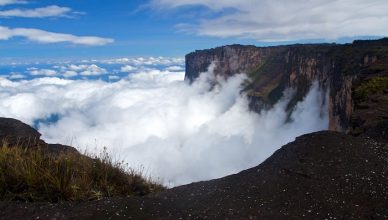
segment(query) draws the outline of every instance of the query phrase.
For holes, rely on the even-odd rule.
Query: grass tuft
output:
[[[68,151],[53,154],[39,148],[10,147],[5,143],[0,148],[0,200],[17,201],[47,201],[51,202],[97,200],[105,197],[142,195],[163,190],[164,187],[148,178],[143,177],[142,173],[129,168],[123,161],[114,162],[105,149],[99,156],[90,157]]]

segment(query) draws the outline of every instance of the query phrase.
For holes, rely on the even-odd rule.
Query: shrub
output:
[[[78,153],[64,151],[56,154],[50,153],[40,148],[35,149],[19,147],[10,147],[4,144],[0,148],[0,200],[44,201],[56,202],[65,200],[72,201],[79,201],[100,199],[104,197],[123,196],[144,195],[149,193],[163,190],[164,187],[148,178],[143,177],[141,172],[136,172],[123,162],[114,162],[106,152],[106,147],[100,156],[90,157],[82,155]]]

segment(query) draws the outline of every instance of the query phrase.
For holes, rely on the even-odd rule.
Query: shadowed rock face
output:
[[[303,99],[314,81],[318,81],[321,87],[330,89],[329,104],[329,129],[337,131],[347,131],[350,123],[353,107],[352,91],[353,83],[358,77],[366,75],[383,75],[388,74],[388,38],[372,41],[356,41],[352,44],[339,45],[333,44],[299,45],[268,47],[263,48],[252,46],[232,45],[206,50],[197,51],[186,55],[186,80],[192,81],[196,79],[201,72],[205,72],[213,61],[216,65],[214,73],[226,77],[240,73],[246,73],[251,80],[244,89],[251,101],[252,110],[258,110],[264,105],[272,105],[280,98],[284,89],[288,87],[296,88],[296,95],[289,105],[292,109],[293,104]]]
[[[40,139],[41,134],[34,129],[28,125],[18,120],[10,118],[6,118],[0,117],[0,143],[2,146],[3,142],[6,142],[10,145],[16,145],[21,144],[19,145],[28,144],[38,144]]]
[[[40,133],[30,126],[16,119],[0,117],[0,148],[4,144],[8,145],[12,147],[21,147],[28,148],[43,147],[50,152],[54,153],[58,153],[62,151],[71,151],[75,153],[79,152],[74,148],[69,146],[58,144],[48,144],[44,142],[44,141],[40,139],[41,135]]]

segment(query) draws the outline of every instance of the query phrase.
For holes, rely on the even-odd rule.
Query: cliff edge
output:
[[[258,111],[264,105],[271,105],[279,100],[285,88],[290,87],[296,89],[296,94],[289,104],[290,109],[298,101],[302,100],[309,90],[314,81],[318,81],[321,87],[329,89],[330,93],[328,102],[329,110],[329,130],[338,131],[352,131],[352,116],[355,104],[354,93],[355,86],[374,77],[388,75],[388,38],[377,40],[355,41],[351,44],[338,45],[334,44],[316,44],[263,47],[236,45],[225,46],[212,49],[196,51],[186,55],[186,71],[185,80],[194,81],[202,72],[206,72],[209,65],[215,62],[214,74],[227,77],[240,73],[246,73],[251,81],[246,84],[244,90],[249,96],[251,109]]]

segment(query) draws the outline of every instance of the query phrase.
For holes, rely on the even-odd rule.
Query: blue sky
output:
[[[116,0],[112,1],[102,0],[0,0],[0,27],[6,28],[5,32],[0,29],[0,59],[40,59],[101,58],[131,56],[182,56],[194,50],[208,48],[228,44],[253,44],[261,46],[284,44],[298,42],[349,42],[354,39],[361,38],[374,38],[388,35],[388,30],[384,27],[388,22],[388,4],[386,0],[372,0],[367,2],[359,0],[349,0],[315,1],[297,0],[292,2],[284,0],[280,0],[276,4],[268,0],[231,0],[221,1],[199,0]],[[100,38],[109,42],[100,43],[91,45],[69,41],[61,42],[48,42],[27,37],[35,34],[31,33],[30,29],[56,33],[67,34],[78,37],[90,36]],[[4,36],[6,32],[11,30],[13,36]],[[29,12],[33,14],[26,17]]]
[[[179,32],[179,30],[174,26],[191,16],[183,13],[182,10],[171,10],[165,11],[152,9],[146,6],[145,1],[139,0],[117,0],[113,1],[69,0],[52,1],[48,0],[41,0],[26,4],[17,5],[16,8],[30,8],[30,9],[55,5],[72,8],[73,10],[84,14],[75,15],[75,18],[60,17],[54,18],[20,18],[16,17],[8,18],[0,18],[1,25],[9,27],[17,27],[36,28],[52,32],[67,33],[83,36],[88,35],[114,39],[115,41],[108,45],[94,47],[78,45],[78,46],[66,43],[52,44],[45,44],[30,42],[24,39],[16,38],[4,41],[0,41],[0,57],[39,58],[49,58],[60,57],[70,58],[85,57],[109,57],[132,56],[154,56],[158,55],[167,56],[182,56],[191,51],[198,49],[237,42],[242,43],[255,43],[255,40],[242,40],[236,41],[232,39],[221,39],[213,37],[201,37]],[[15,5],[11,5],[4,7],[4,9],[15,8]]]

